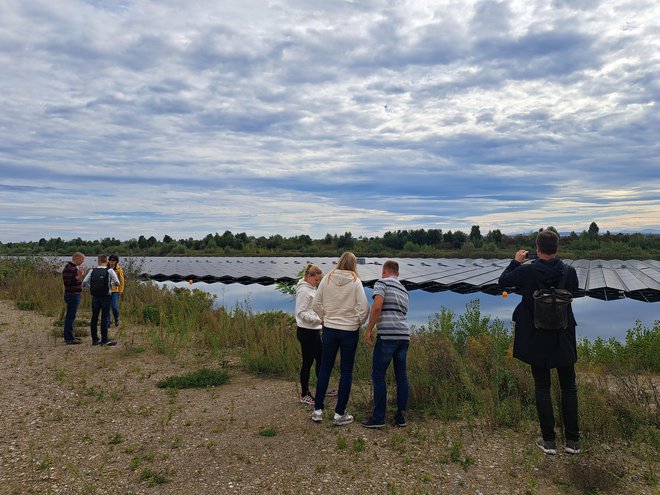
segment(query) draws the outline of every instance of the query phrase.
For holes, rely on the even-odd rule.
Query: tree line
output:
[[[79,238],[64,240],[59,237],[36,241],[0,243],[0,255],[21,255],[64,256],[80,250],[88,256],[112,253],[123,256],[335,256],[346,250],[351,250],[359,256],[382,257],[407,257],[504,258],[511,257],[518,248],[534,250],[534,242],[537,232],[507,235],[496,229],[483,234],[479,225],[472,225],[468,233],[460,230],[418,229],[387,231],[381,236],[367,237],[363,236],[355,237],[348,231],[341,234],[328,234],[320,239],[313,239],[307,234],[288,237],[279,234],[258,237],[241,232],[210,233],[201,239],[176,239],[168,235],[159,240],[155,236],[134,238],[122,241],[112,237],[89,241]],[[587,229],[578,234],[574,231],[561,236],[560,256],[567,258],[604,259],[660,259],[660,235],[635,233],[601,234],[596,223],[592,222]],[[557,230],[550,226],[546,229]]]

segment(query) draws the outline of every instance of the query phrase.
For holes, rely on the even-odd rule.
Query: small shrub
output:
[[[147,468],[142,470],[140,477],[140,481],[147,481],[149,486],[153,487],[154,486],[164,484],[168,482],[168,480],[163,474],[159,473]]]
[[[276,429],[272,428],[267,428],[259,432],[260,437],[261,436],[268,437],[273,437],[277,435],[277,433]]]
[[[16,305],[19,310],[27,311],[34,310],[36,307],[36,303],[32,301],[16,301]]]
[[[210,370],[202,367],[202,369],[180,376],[172,376],[158,382],[157,387],[162,388],[187,389],[188,388],[204,388],[218,386],[227,382],[228,378],[227,372],[222,370]]]
[[[120,444],[123,440],[123,438],[121,434],[119,433],[115,433],[111,438],[108,443],[110,445],[115,445]]]
[[[145,323],[149,323],[159,325],[161,320],[160,315],[160,311],[158,307],[151,305],[149,305],[143,308],[143,319]]]

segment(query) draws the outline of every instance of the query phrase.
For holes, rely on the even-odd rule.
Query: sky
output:
[[[471,224],[508,233],[535,231],[550,224],[562,232],[587,230],[593,220],[603,232],[660,230],[660,2],[647,0],[361,1],[303,0],[282,1],[0,0],[0,242],[35,241],[41,238],[85,239],[150,237],[198,238],[228,230],[257,236],[306,234],[314,238],[351,231],[354,237],[380,235],[389,230],[428,228],[470,231]]]

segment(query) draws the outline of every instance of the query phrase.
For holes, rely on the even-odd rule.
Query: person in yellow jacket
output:
[[[120,319],[119,312],[119,299],[124,290],[124,280],[125,282],[123,271],[118,263],[119,259],[117,255],[113,254],[108,257],[108,267],[114,270],[120,282],[118,286],[112,286],[112,291],[111,312],[115,322],[115,326],[119,326]],[[110,326],[110,313],[108,316],[108,326]]]

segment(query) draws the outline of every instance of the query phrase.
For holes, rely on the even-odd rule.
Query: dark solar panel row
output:
[[[315,263],[326,273],[334,267],[337,258],[228,257],[162,258],[157,256],[134,260],[138,264],[143,277],[158,280],[215,282],[270,285],[277,282],[294,280],[307,263]],[[505,288],[497,284],[499,276],[510,260],[495,259],[397,258],[400,266],[400,279],[409,290],[421,290],[436,292],[449,290],[459,293],[483,292],[490,294],[500,294]],[[579,282],[577,297],[586,296],[605,300],[618,299],[626,297],[649,302],[660,302],[660,262],[655,260],[564,260],[576,269]],[[360,258],[358,272],[365,286],[372,286],[380,276],[385,258]],[[506,289],[515,292],[515,287]]]

